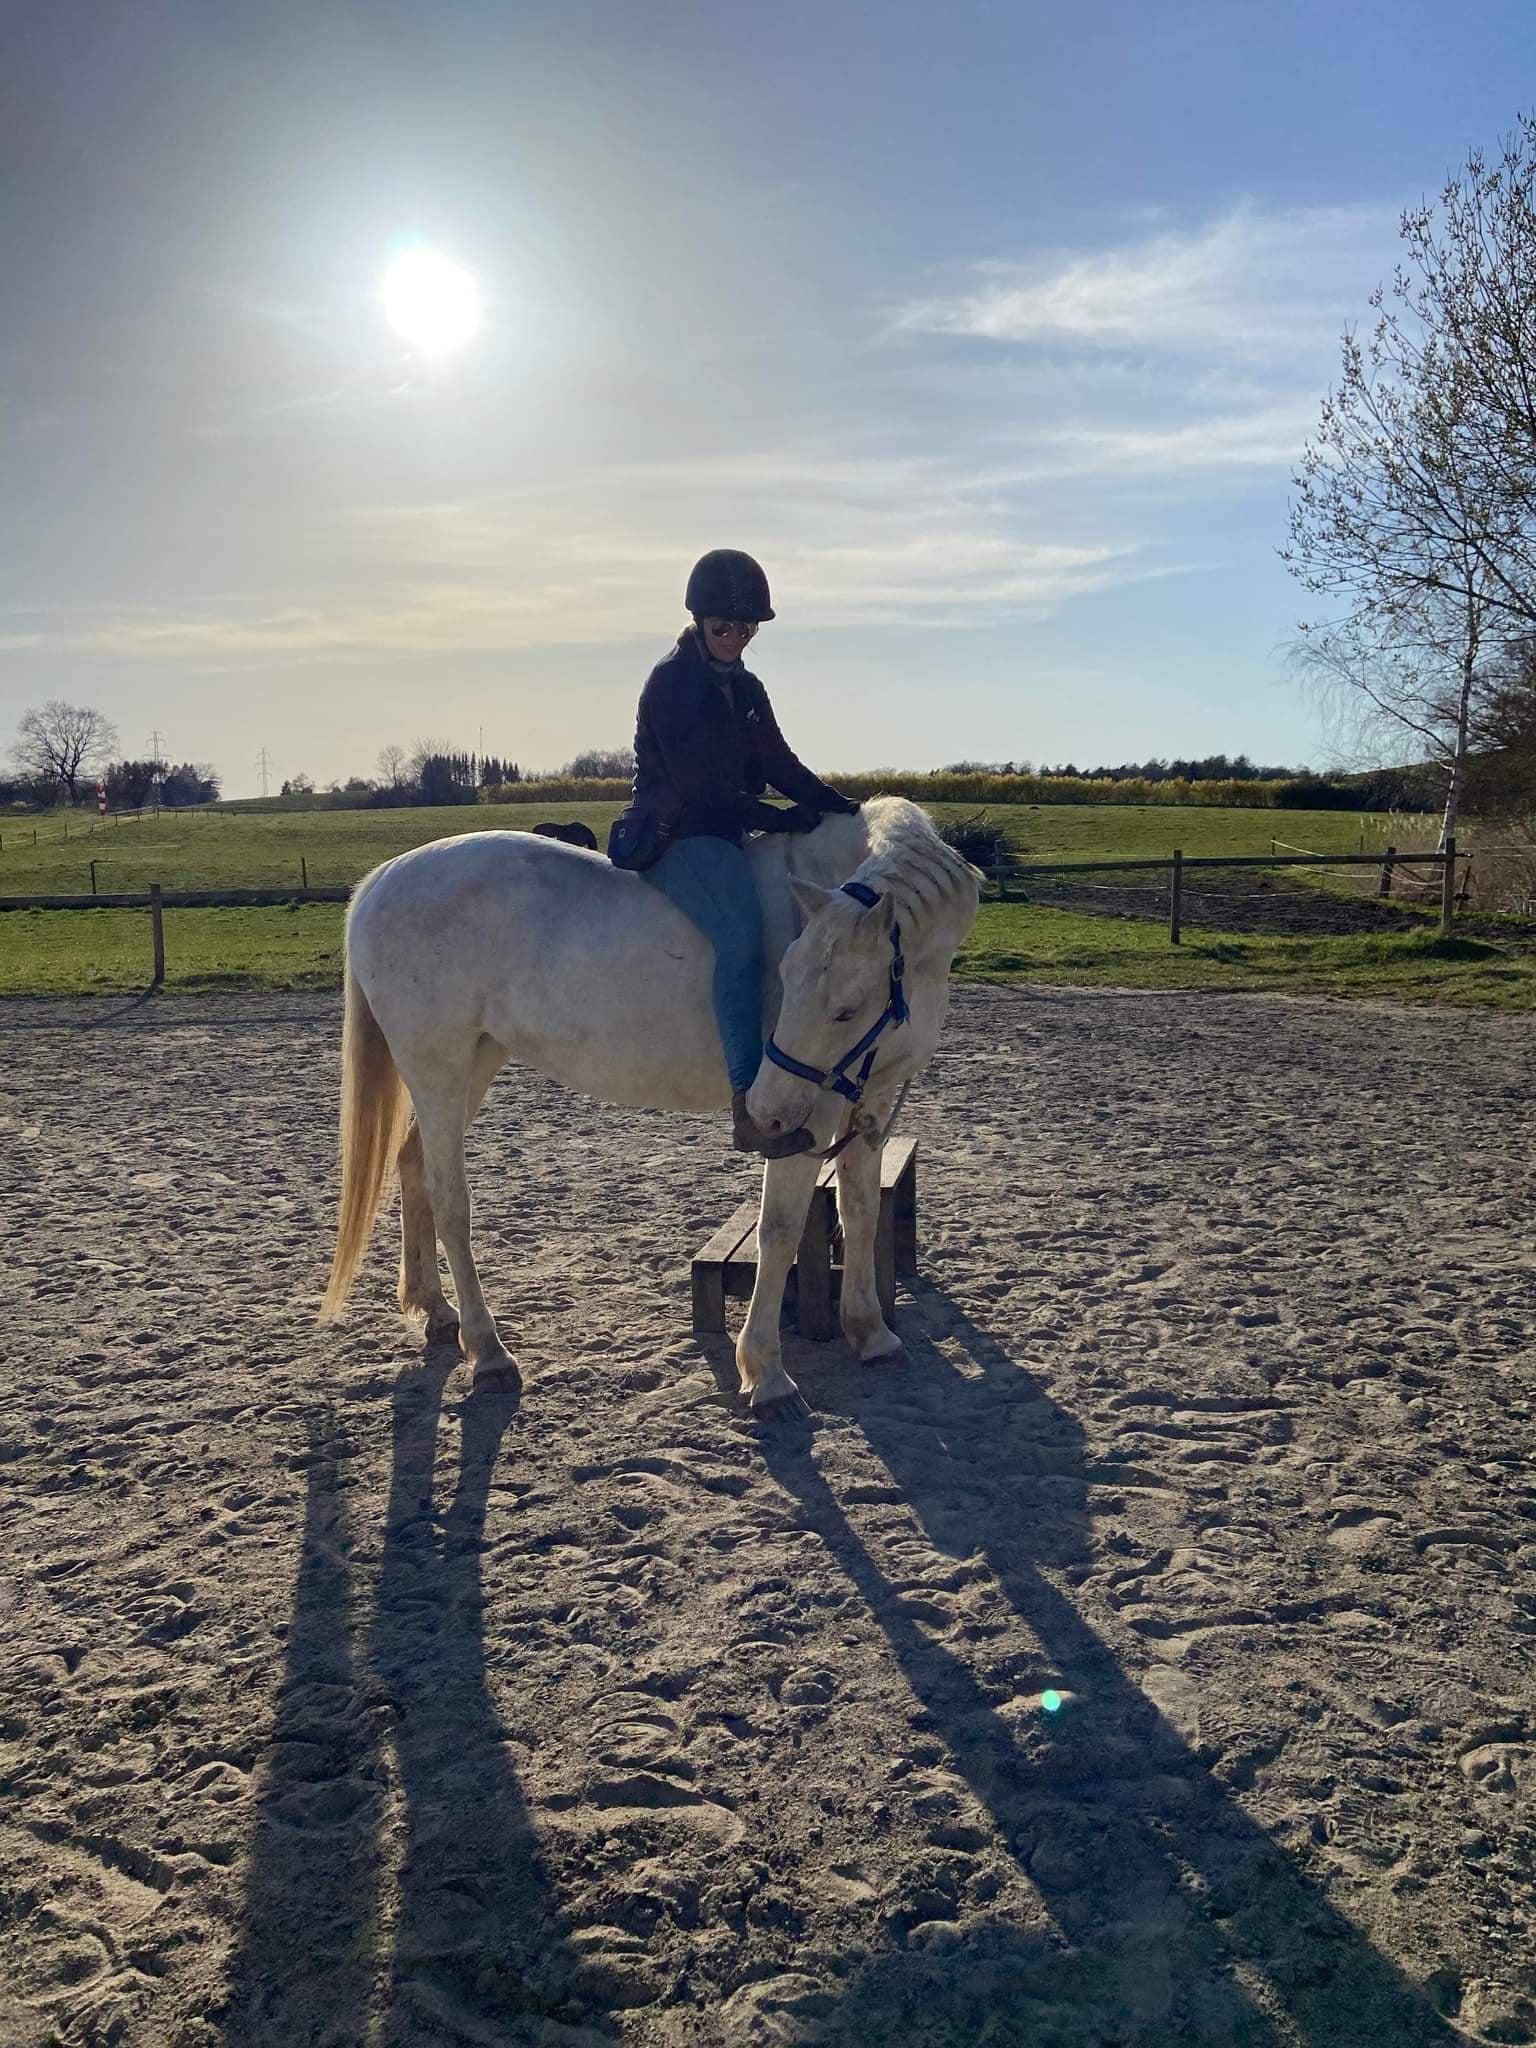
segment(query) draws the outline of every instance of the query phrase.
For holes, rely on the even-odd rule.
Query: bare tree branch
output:
[[[12,756],[20,772],[54,787],[63,801],[73,804],[79,801],[81,780],[105,764],[119,743],[116,729],[109,720],[93,708],[50,699],[42,708],[26,711],[19,723]]]

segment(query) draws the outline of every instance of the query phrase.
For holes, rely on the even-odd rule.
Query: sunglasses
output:
[[[734,621],[730,620],[714,621],[704,620],[703,624],[706,632],[716,637],[739,637],[749,640],[757,630],[757,622]]]

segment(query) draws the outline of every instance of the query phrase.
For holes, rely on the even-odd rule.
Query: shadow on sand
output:
[[[1028,1372],[946,1298],[924,1289],[935,1320],[967,1352],[970,1371],[957,1371],[931,1343],[911,1335],[900,1381],[872,1382],[866,1368],[807,1374],[819,1407],[855,1421],[938,1552],[984,1560],[1041,1649],[1032,1683],[1059,1686],[1069,1701],[1058,1714],[1001,1712],[997,1685],[984,1687],[969,1662],[925,1632],[852,1526],[814,1460],[814,1423],[771,1425],[761,1435],[768,1469],[798,1501],[880,1626],[919,1707],[917,1723],[944,1744],[951,1767],[990,1814],[1054,1924],[1036,1933],[1002,1921],[933,1926],[866,1966],[813,2037],[838,2047],[889,2038],[894,2015],[922,2048],[1081,2048],[1175,2043],[1224,2048],[1447,2048],[1461,2037],[1293,1864],[1192,1753],[1054,1581],[1088,1555],[1089,1522],[1082,1431]]]
[[[352,1449],[329,1413],[312,1423],[303,1544],[272,1743],[265,1764],[223,2038],[234,2048],[295,2048],[298,2043],[391,2048],[445,2039],[583,2044],[611,2041],[589,1999],[567,2006],[576,1960],[553,1922],[554,1901],[485,1670],[480,1563],[488,1492],[503,1436],[520,1402],[515,1383],[475,1390],[462,1405],[460,1459],[451,1503],[435,1508],[432,1489],[444,1388],[457,1356],[401,1371],[393,1394],[391,1478],[383,1546],[371,1607],[352,1570],[342,1465]]]
[[[853,1526],[816,1463],[814,1425],[780,1422],[760,1436],[767,1470],[796,1499],[882,1630],[914,1699],[916,1732],[932,1738],[991,1818],[1046,1910],[1041,1925],[930,1906],[891,1926],[890,1944],[784,2042],[974,2048],[1448,2048],[1461,2038],[1292,1864],[1159,1715],[1057,1583],[1089,1556],[1088,1472],[1080,1427],[1026,1370],[951,1303],[924,1289],[930,1316],[968,1354],[964,1371],[915,1334],[904,1366],[886,1377],[831,1358],[808,1375],[820,1408],[855,1422],[939,1553],[983,1560],[1039,1647],[1012,1674],[1018,1693],[1049,1678],[1071,1697],[1061,1714],[1021,1713],[985,1652],[936,1642]],[[612,2042],[611,2021],[570,1998],[578,1963],[564,1936],[485,1671],[480,1561],[491,1476],[519,1400],[515,1387],[477,1391],[463,1404],[460,1459],[451,1502],[434,1508],[433,1473],[449,1360],[402,1372],[394,1390],[391,1493],[372,1609],[351,1568],[343,1468],[352,1448],[331,1415],[314,1419],[302,1557],[223,2036],[232,2048],[376,2048],[454,2039],[505,2044]]]

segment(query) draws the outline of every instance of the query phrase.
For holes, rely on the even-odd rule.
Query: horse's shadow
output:
[[[460,1460],[451,1502],[434,1507],[434,1470],[445,1385],[456,1361],[441,1353],[400,1373],[393,1395],[391,1476],[383,1546],[370,1612],[352,1573],[342,1465],[350,1449],[329,1414],[313,1418],[303,1544],[281,1688],[247,1875],[244,1908],[224,2022],[230,2048],[289,2048],[298,2040],[395,2048],[430,2037],[525,2040],[551,2021],[571,2023],[570,2039],[610,2039],[588,1986],[570,2003],[576,1959],[554,1923],[555,1901],[485,1669],[480,1562],[490,1480],[520,1393],[509,1381],[475,1391],[462,1403]]]
[[[960,1370],[925,1338],[909,1334],[906,1361],[887,1371],[836,1363],[807,1375],[816,1406],[854,1420],[938,1552],[982,1561],[1040,1648],[1025,1681],[1066,1696],[1060,1710],[1021,1713],[961,1650],[933,1640],[855,1530],[815,1460],[815,1424],[789,1419],[761,1431],[763,1455],[776,1480],[796,1497],[879,1625],[919,1707],[919,1727],[944,1743],[946,1767],[965,1781],[1036,1890],[1054,1928],[1046,1932],[973,1911],[962,1930],[934,1927],[905,1947],[907,1928],[853,1980],[815,2038],[849,2045],[880,2038],[893,2012],[921,2012],[924,2048],[949,2048],[984,2040],[1004,2048],[1074,2043],[1305,2044],[1305,2048],[1428,2048],[1460,2038],[1390,1962],[1306,1880],[1165,1721],[1057,1583],[1088,1557],[1090,1526],[1082,1431],[1024,1368],[942,1294],[920,1287],[929,1315],[966,1353]]]

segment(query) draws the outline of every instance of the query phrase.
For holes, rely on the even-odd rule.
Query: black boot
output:
[[[745,1091],[735,1091],[732,1096],[733,1146],[739,1151],[756,1154],[767,1159],[777,1159],[797,1155],[813,1149],[816,1142],[812,1133],[804,1127],[776,1136],[763,1132],[748,1113]]]

